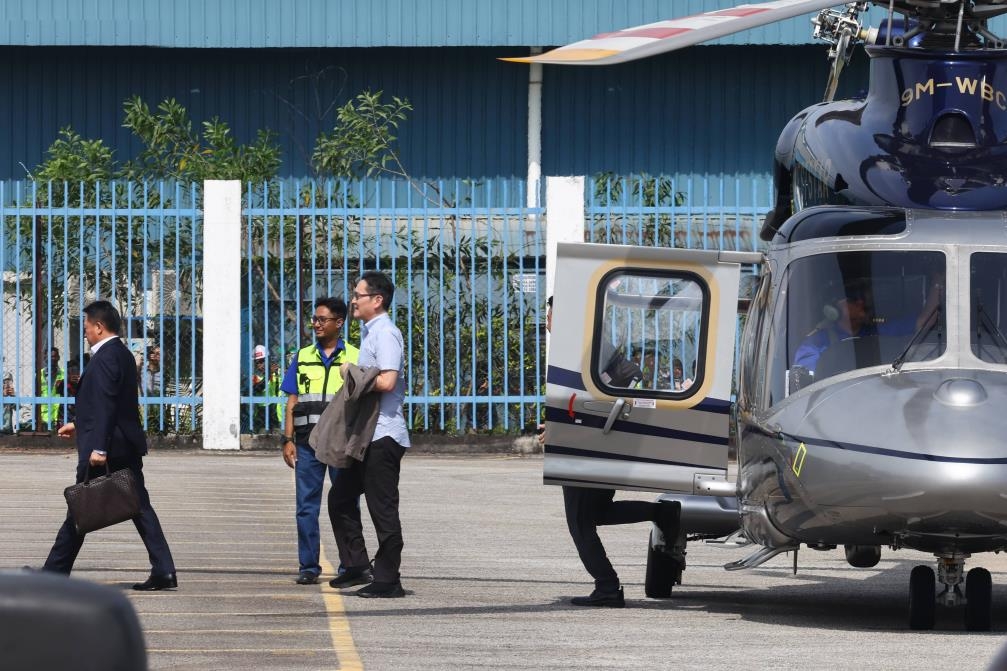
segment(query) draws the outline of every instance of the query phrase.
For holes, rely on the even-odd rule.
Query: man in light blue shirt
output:
[[[399,573],[403,543],[399,513],[398,483],[401,460],[410,444],[403,408],[405,393],[403,336],[388,314],[395,288],[390,278],[377,270],[363,273],[355,287],[351,303],[354,317],[364,322],[358,364],[362,368],[377,368],[380,372],[374,382],[372,392],[381,394],[378,417],[374,434],[362,460],[339,472],[339,487],[330,488],[328,503],[329,516],[337,539],[348,555],[343,574],[330,581],[330,586],[339,588],[365,584],[356,594],[361,597],[394,598],[405,596]],[[357,498],[364,493],[379,544],[372,570],[365,544]]]

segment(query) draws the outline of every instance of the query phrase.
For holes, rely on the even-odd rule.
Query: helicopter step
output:
[[[800,545],[797,544],[774,547],[762,547],[753,553],[740,560],[728,563],[724,565],[724,569],[728,571],[734,571],[753,568],[762,564],[774,557],[785,552],[797,551]]]
[[[909,628],[916,630],[929,630],[934,628],[937,605],[956,606],[964,603],[966,629],[970,631],[987,631],[991,630],[992,606],[992,582],[990,573],[986,568],[976,567],[964,574],[964,564],[969,555],[961,553],[937,554],[938,565],[936,576],[933,568],[921,565],[914,567],[910,575],[909,598]],[[945,587],[939,594],[935,594],[937,581]],[[963,595],[961,587],[964,577],[965,590]]]

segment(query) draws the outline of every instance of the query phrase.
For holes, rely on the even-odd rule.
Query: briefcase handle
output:
[[[90,464],[88,464],[88,468],[86,469],[85,480],[83,484],[87,484],[90,480]],[[104,464],[106,469],[106,476],[111,476],[111,472],[107,458]]]

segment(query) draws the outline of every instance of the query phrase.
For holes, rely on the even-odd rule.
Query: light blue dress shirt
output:
[[[382,393],[379,408],[379,414],[372,442],[384,437],[390,437],[403,447],[410,447],[410,441],[406,422],[403,412],[403,406],[405,395],[404,350],[403,337],[400,330],[396,327],[387,313],[382,313],[362,326],[362,339],[358,364],[362,368],[376,367],[380,370],[398,370],[398,376],[394,390]]]

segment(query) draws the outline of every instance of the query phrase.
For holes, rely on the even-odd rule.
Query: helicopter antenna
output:
[[[968,0],[961,0],[958,15],[956,30],[955,47],[955,51],[960,51],[960,43],[962,30],[965,5]]]
[[[893,31],[892,28],[894,17],[894,4],[895,0],[889,0],[887,23],[888,28],[886,31],[886,46],[891,46],[892,36]]]

